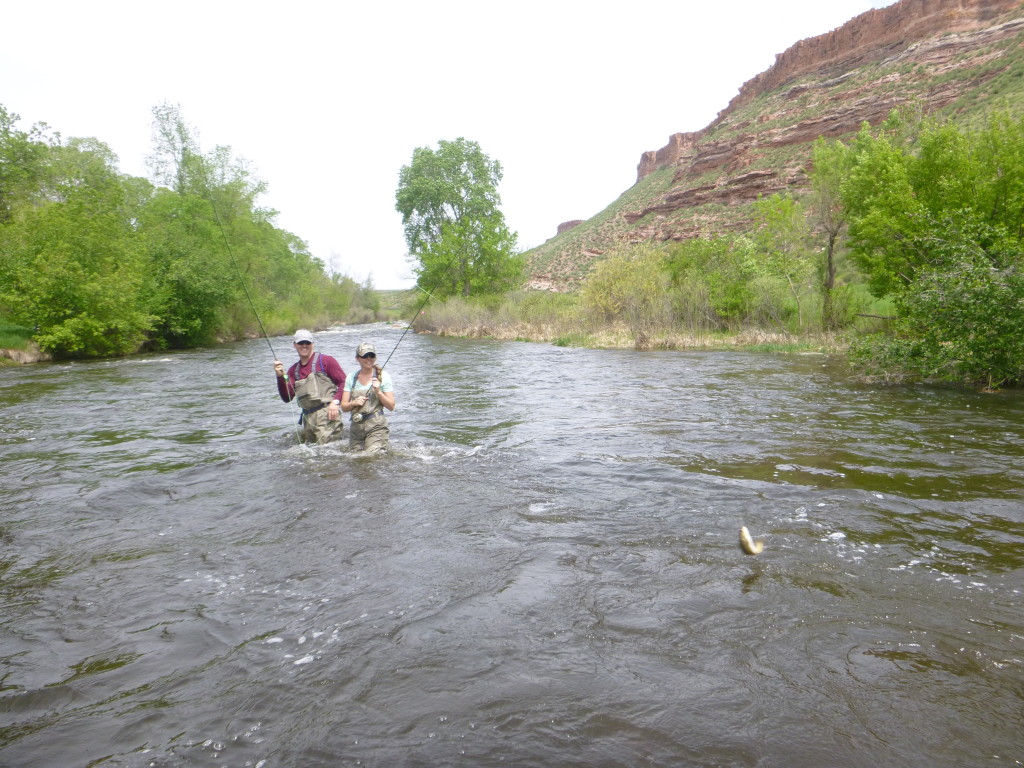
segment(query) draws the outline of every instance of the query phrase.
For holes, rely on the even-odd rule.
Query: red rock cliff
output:
[[[888,7],[867,11],[828,33],[799,41],[777,57],[774,65],[745,83],[738,94],[708,127],[697,132],[672,134],[666,146],[658,150],[644,152],[638,165],[638,181],[656,169],[675,165],[713,128],[738,109],[764,93],[776,90],[797,79],[812,74],[821,77],[838,76],[869,63],[876,62],[905,49],[915,42],[940,34],[970,31],[985,26],[994,19],[1024,5],[1023,0],[902,0]]]
[[[828,33],[800,41],[778,56],[774,65],[743,85],[738,94],[722,114],[752,100],[762,93],[776,89],[795,79],[812,73],[818,75],[839,74],[885,57],[913,42],[939,34],[959,32],[974,29],[1021,5],[1020,0],[901,0],[888,7],[867,11]]]
[[[565,230],[531,253],[532,286],[558,290],[578,285],[589,269],[609,249],[623,243],[680,241],[750,228],[750,204],[759,197],[785,191],[799,193],[807,188],[811,148],[818,137],[847,138],[865,123],[877,125],[896,108],[909,105],[925,114],[981,115],[991,103],[1024,104],[1024,72],[1018,51],[1024,50],[1024,0],[900,0],[893,5],[863,13],[833,31],[798,42],[778,56],[770,68],[745,83],[712,123],[699,131],[673,134],[664,148],[642,153],[637,170],[639,183],[656,171],[670,171],[638,189],[621,205],[614,205],[599,218]]]

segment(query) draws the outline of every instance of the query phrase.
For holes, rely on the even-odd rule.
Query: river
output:
[[[124,359],[0,368],[0,661],[0,766],[76,767],[593,766],[871,767],[1018,766],[1024,763],[1024,394],[865,386],[824,356],[714,352],[608,351],[422,336],[377,324],[318,333],[318,346],[352,371],[355,344],[369,339],[389,362],[398,398],[387,455],[360,457],[344,444],[300,447],[294,438],[295,406],[277,399],[267,339]],[[736,544],[741,524],[766,545],[763,554],[746,557]],[[273,349],[290,361],[289,338],[274,338]]]

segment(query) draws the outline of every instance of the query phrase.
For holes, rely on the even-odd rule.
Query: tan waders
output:
[[[387,448],[389,441],[389,426],[382,406],[376,396],[376,392],[370,387],[367,401],[357,412],[353,412],[352,421],[350,425],[350,447],[372,453],[384,452]]]
[[[343,431],[343,423],[340,417],[333,421],[328,419],[327,407],[336,396],[337,386],[325,372],[317,370],[319,359],[319,354],[312,365],[310,375],[294,382],[295,399],[302,410],[300,438],[304,442],[323,444],[340,438]]]

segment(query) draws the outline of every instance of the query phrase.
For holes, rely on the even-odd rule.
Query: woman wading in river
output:
[[[388,373],[375,365],[376,355],[373,344],[363,342],[356,349],[356,360],[361,368],[346,381],[341,401],[341,411],[352,413],[350,432],[350,445],[354,448],[376,453],[386,450],[389,440],[389,426],[383,410],[393,411],[396,403],[391,379]]]

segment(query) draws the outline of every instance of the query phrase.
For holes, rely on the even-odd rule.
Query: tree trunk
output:
[[[838,325],[833,302],[833,294],[835,283],[836,270],[834,256],[838,232],[832,230],[829,234],[826,256],[826,267],[823,285],[822,314],[823,328],[827,331],[834,330]]]

